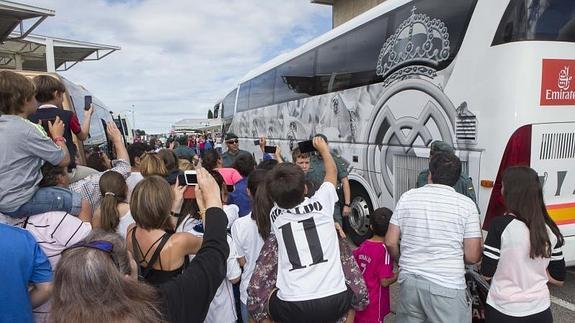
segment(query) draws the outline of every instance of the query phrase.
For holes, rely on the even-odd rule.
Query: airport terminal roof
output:
[[[53,10],[7,1],[0,1],[0,43],[8,39],[19,39],[25,37],[44,20],[50,16],[54,16],[55,12]]]
[[[80,61],[90,61],[102,59],[113,52],[120,49],[120,47],[108,45],[36,35],[29,35],[24,38],[5,41],[0,47],[0,68],[32,70],[37,71],[50,71],[51,69],[49,65],[51,62],[47,56],[53,56],[53,71],[64,71],[69,69]],[[17,61],[21,58],[21,62]]]

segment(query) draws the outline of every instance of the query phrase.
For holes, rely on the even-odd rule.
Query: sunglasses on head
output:
[[[86,248],[98,250],[107,253],[110,257],[116,266],[118,268],[119,268],[119,264],[113,255],[113,245],[111,242],[102,240],[93,240],[95,241],[85,242],[80,242],[65,249],[64,251],[67,251],[73,249],[82,248]]]
[[[238,139],[232,139],[234,140],[230,140],[226,141],[226,143],[231,144],[237,144],[239,142]]]

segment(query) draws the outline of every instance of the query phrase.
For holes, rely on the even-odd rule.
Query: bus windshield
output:
[[[511,42],[531,40],[548,41],[560,41],[575,42],[575,1],[571,0],[511,0],[505,12],[497,30],[493,43],[493,45],[498,45]]]

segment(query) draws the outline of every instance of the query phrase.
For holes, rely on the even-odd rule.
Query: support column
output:
[[[23,61],[22,56],[19,54],[14,54],[15,66],[16,70],[23,70],[23,65],[22,67]]]
[[[55,61],[54,50],[53,39],[51,38],[46,38],[46,44],[45,42],[46,47],[45,51],[46,57],[46,62],[47,72],[56,72]]]

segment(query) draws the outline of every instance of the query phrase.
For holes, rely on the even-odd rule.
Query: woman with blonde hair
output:
[[[164,162],[160,156],[155,152],[145,152],[141,158],[140,167],[140,172],[143,177],[148,177],[156,175],[159,176],[164,177],[169,173]]]
[[[542,188],[537,172],[526,166],[509,167],[502,175],[502,192],[507,212],[495,218],[491,224],[485,241],[481,269],[483,275],[492,279],[487,299],[487,307],[485,313],[486,322],[508,323],[506,322],[538,323],[553,322],[550,306],[550,297],[548,283],[562,286],[566,274],[565,263],[561,249],[564,239],[557,226],[547,212],[543,197]]]
[[[125,239],[126,238],[127,228],[135,222],[130,211],[130,206],[127,202],[127,197],[128,187],[126,181],[122,175],[114,171],[110,171],[103,174],[99,181],[99,186],[102,197],[102,201],[99,208],[95,211],[92,222],[93,228],[101,228],[105,231],[110,232],[115,232],[119,234]]]
[[[195,189],[196,198],[202,200],[206,209],[204,214],[205,231],[202,246],[184,272],[173,280],[160,284],[156,290],[137,280],[137,266],[118,234],[96,232],[84,241],[65,250],[55,273],[51,322],[85,322],[89,323],[112,322],[161,322],[165,320],[172,322],[204,322],[211,301],[226,273],[226,261],[229,251],[226,241],[226,216],[221,208],[220,189],[211,176],[203,169],[198,169],[198,185]]]
[[[127,245],[134,256],[140,267],[142,277],[148,282],[155,285],[165,282],[179,275],[185,268],[188,262],[188,254],[197,254],[203,239],[186,232],[174,233],[175,229],[170,218],[176,194],[181,194],[181,188],[176,186],[172,189],[166,180],[158,176],[153,176],[145,178],[137,184],[132,194],[130,208],[135,224],[128,228]]]

